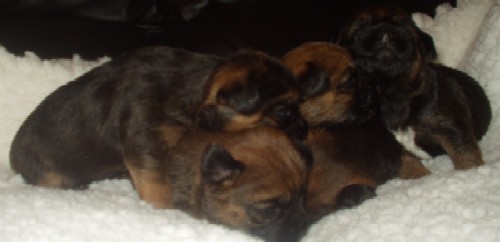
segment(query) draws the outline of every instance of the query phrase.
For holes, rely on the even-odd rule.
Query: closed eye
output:
[[[254,220],[262,222],[275,220],[282,217],[284,211],[288,204],[287,200],[283,198],[278,199],[274,199],[254,204],[248,209],[249,214]]]

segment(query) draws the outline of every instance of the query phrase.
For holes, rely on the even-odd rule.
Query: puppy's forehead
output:
[[[229,148],[231,153],[235,159],[243,163],[246,167],[242,179],[254,180],[264,184],[271,185],[287,190],[296,190],[301,188],[306,180],[308,172],[306,160],[300,154],[291,140],[283,132],[273,129],[264,128],[253,130],[251,136],[245,137],[245,142],[240,142]]]
[[[258,51],[244,51],[229,58],[221,63],[213,72],[210,82],[210,90],[207,96],[207,102],[215,101],[216,96],[219,91],[223,89],[229,89],[235,86],[253,85],[262,91],[272,92],[270,95],[274,96],[292,91],[294,81],[292,73],[276,59]]]
[[[386,6],[380,7],[373,7],[367,8],[360,12],[356,17],[356,21],[369,21],[373,22],[382,21],[393,21],[404,22],[411,21],[411,16],[406,12],[402,9],[398,7],[392,7]]]
[[[347,50],[337,45],[323,42],[310,42],[300,46],[287,53],[283,58],[283,62],[292,72],[296,76],[301,76],[306,72],[310,63],[312,63],[327,73],[332,77],[340,75],[345,69],[353,66],[353,61]]]

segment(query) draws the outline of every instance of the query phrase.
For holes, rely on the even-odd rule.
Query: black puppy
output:
[[[339,43],[347,48],[351,54],[357,67],[363,69],[369,73],[377,84],[381,102],[380,109],[383,122],[410,151],[422,158],[428,158],[432,155],[442,154],[444,150],[450,157],[456,169],[467,169],[484,163],[477,141],[485,134],[491,119],[491,109],[488,99],[480,85],[465,73],[432,62],[435,52],[430,37],[423,34],[412,20],[410,15],[398,8],[388,7],[373,7],[360,12],[339,38]]]
[[[298,96],[293,75],[279,61],[260,52],[242,52],[224,59],[209,55],[198,54],[183,50],[164,47],[150,47],[131,52],[115,59],[87,73],[81,77],[61,87],[47,97],[30,115],[20,128],[13,141],[10,156],[12,168],[23,176],[28,183],[48,187],[77,188],[86,186],[92,181],[109,178],[129,172],[140,197],[158,207],[167,207],[167,199],[158,195],[168,186],[162,166],[170,150],[187,130],[199,126],[209,131],[228,130],[240,130],[262,125],[275,126],[301,138],[307,133],[306,124],[299,114]]]

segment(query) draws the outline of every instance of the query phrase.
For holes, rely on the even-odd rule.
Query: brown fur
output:
[[[303,101],[300,106],[301,113],[310,126],[320,125],[325,122],[330,123],[340,123],[369,118],[374,115],[373,102],[373,89],[363,79],[363,73],[353,73],[353,63],[351,57],[345,49],[336,45],[324,42],[308,42],[290,51],[282,58],[283,62],[292,72],[297,77]]]
[[[170,208],[172,202],[168,196],[160,196],[158,191],[167,189],[169,185],[164,174],[164,163],[171,149],[186,131],[197,127],[213,131],[246,129],[261,125],[276,126],[297,138],[302,138],[306,132],[306,125],[298,111],[298,96],[293,75],[279,61],[260,52],[252,51],[241,52],[226,58],[194,53],[184,50],[165,47],[149,47],[127,53],[93,70],[61,87],[48,96],[30,115],[20,128],[13,141],[10,155],[12,168],[23,176],[28,183],[42,186],[68,188],[83,188],[93,181],[129,174],[141,198],[159,208]]]
[[[263,127],[249,130],[230,132],[208,132],[200,130],[191,132],[180,139],[178,144],[172,155],[172,159],[168,159],[165,166],[167,178],[170,182],[172,202],[171,207],[182,209],[196,217],[207,219],[212,222],[222,224],[249,232],[270,241],[296,241],[304,231],[307,219],[304,210],[303,200],[309,169],[307,158],[307,150],[296,144],[280,131]],[[229,155],[225,157],[220,153]]]
[[[414,174],[406,170],[411,162],[421,164],[419,160],[406,153],[390,132],[384,127],[375,111],[378,103],[371,83],[365,77],[363,73],[355,73],[353,61],[347,51],[341,47],[330,43],[315,42],[304,44],[289,52],[284,58],[284,62],[297,77],[302,90],[315,90],[310,97],[307,91],[301,106],[301,112],[310,126],[306,143],[311,149],[314,161],[308,188],[307,208],[311,220],[315,221],[325,215],[339,209],[354,206],[375,195],[375,187],[389,179],[400,175],[405,178],[414,178],[428,173],[422,171],[418,174]],[[317,68],[315,75],[309,75],[312,67]],[[350,88],[340,88],[350,82]]]

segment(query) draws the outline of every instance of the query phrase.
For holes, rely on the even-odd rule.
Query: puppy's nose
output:
[[[389,32],[383,32],[379,34],[379,38],[382,43],[387,44],[388,44],[388,43],[392,37],[392,34]]]

